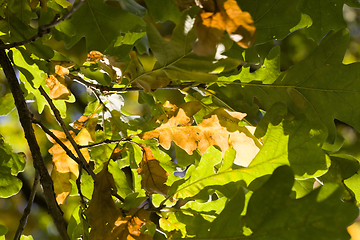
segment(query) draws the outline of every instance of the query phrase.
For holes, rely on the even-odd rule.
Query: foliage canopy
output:
[[[360,197],[358,160],[341,149],[343,139],[336,131],[335,120],[360,131],[360,62],[345,64],[344,57],[349,45],[350,33],[343,18],[343,7],[360,8],[360,2],[356,0],[329,1],[319,0],[264,0],[260,1],[230,0],[119,0],[115,1],[89,0],[66,1],[62,0],[11,0],[0,2],[0,63],[8,83],[1,86],[0,115],[9,117],[16,108],[29,148],[29,154],[16,153],[4,133],[0,133],[0,197],[12,199],[27,183],[19,179],[27,164],[33,163],[35,174],[30,176],[35,179],[25,211],[13,239],[32,239],[22,234],[39,182],[46,206],[62,239],[217,239],[349,239],[347,228],[357,217]],[[288,54],[284,43],[293,36],[299,36],[308,43],[299,58],[288,65],[281,59]],[[4,239],[9,227],[3,218],[0,222],[0,239]],[[73,212],[64,218],[63,212]]]

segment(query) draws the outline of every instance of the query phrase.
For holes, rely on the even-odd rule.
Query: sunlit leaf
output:
[[[71,22],[76,30],[76,35],[70,38],[66,38],[65,41],[68,47],[70,47],[77,43],[82,37],[86,37],[86,49],[88,52],[95,50],[102,52],[107,48],[111,41],[115,39],[121,33],[119,31],[126,32],[134,26],[138,24],[143,24],[143,21],[138,17],[126,11],[117,8],[111,7],[102,1],[92,0],[88,0],[71,16]]]
[[[0,179],[0,197],[9,197],[19,192],[22,186],[22,181],[15,176],[19,173],[24,170],[25,166],[25,153],[14,153],[11,146],[5,141],[1,134],[0,137],[0,172],[1,170]]]
[[[161,194],[166,196],[169,188],[165,183],[168,177],[168,173],[161,167],[159,161],[155,159],[152,152],[150,147],[143,147],[143,158],[139,166],[138,170],[138,174],[144,175],[141,181],[142,188],[146,190],[147,194],[151,195],[155,193]]]
[[[78,174],[79,174],[78,165],[73,159],[69,157],[63,148],[58,144],[49,136],[47,137],[54,143],[55,143],[53,147],[49,149],[49,153],[52,154],[53,158],[54,167],[52,173],[52,178],[54,182],[54,190],[57,196],[57,200],[59,204],[62,204],[70,193],[72,189],[72,184],[68,181],[71,180],[76,181]],[[93,116],[93,117],[89,119],[86,125],[76,136],[72,132],[72,136],[77,144],[82,145],[86,145],[90,142],[94,141],[93,137],[95,136],[93,132],[95,131],[95,127],[97,123],[97,116]],[[58,137],[69,149],[76,157],[77,155],[73,147],[63,131],[52,130],[56,137]],[[87,149],[85,148],[80,149],[80,150],[87,161],[89,161],[90,157]]]
[[[335,1],[301,0],[298,6],[299,11],[308,15],[311,17],[313,23],[310,27],[305,30],[308,36],[318,42],[331,30],[337,31],[347,26],[343,18],[343,7],[346,3],[348,6],[360,8],[360,2],[351,0],[339,1]]]
[[[165,149],[169,149],[172,141],[180,147],[184,149],[188,154],[192,154],[194,150],[199,149],[200,153],[203,154],[209,146],[218,145],[224,153],[231,145],[236,151],[236,156],[235,163],[240,165],[247,166],[255,156],[262,144],[253,135],[254,128],[245,126],[241,127],[238,124],[246,114],[235,112],[233,112],[220,108],[205,116],[202,122],[196,126],[187,126],[177,125],[176,121],[178,117],[181,125],[182,124],[183,112],[179,111],[177,116],[170,120],[156,129],[143,134],[143,139],[156,138],[160,141],[159,142]]]

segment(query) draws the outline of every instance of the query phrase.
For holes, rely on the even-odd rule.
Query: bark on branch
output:
[[[24,96],[13,68],[11,63],[4,49],[0,50],[0,64],[2,67],[7,79],[12,93],[14,98],[16,107],[19,115],[20,122],[23,128],[25,135],[27,141],[33,158],[33,162],[35,169],[39,172],[40,176],[40,183],[43,189],[44,195],[48,208],[49,212],[53,219],[59,233],[62,238],[66,240],[70,240],[66,228],[66,224],[63,218],[62,212],[56,201],[56,199],[54,191],[53,182],[49,174],[41,154],[39,145],[35,136],[34,130],[32,124],[32,114],[29,110],[26,104]],[[1,40],[0,44],[4,44]]]

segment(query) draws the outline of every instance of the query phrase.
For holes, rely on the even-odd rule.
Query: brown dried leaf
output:
[[[60,204],[64,203],[65,200],[71,191],[72,187],[69,181],[71,179],[75,181],[78,175],[78,164],[66,154],[65,150],[51,138],[52,137],[47,136],[51,142],[55,143],[53,147],[49,149],[49,153],[53,156],[54,167],[52,171],[52,178],[54,182],[54,191],[56,195],[57,201]],[[90,142],[95,141],[95,128],[97,121],[97,116],[93,116],[87,123],[85,127],[79,132],[77,136],[71,130],[70,132],[76,143],[80,145],[86,145]],[[55,130],[51,130],[57,138],[61,140],[76,157],[77,155],[73,147],[70,142],[66,137],[65,133],[61,131]],[[80,150],[85,158],[88,162],[90,158],[89,153],[87,148],[83,148]]]
[[[112,174],[108,172],[108,162],[106,162],[102,170],[97,175],[97,180],[95,183],[92,199],[86,212],[91,228],[89,239],[120,240],[134,239],[143,240],[141,239],[152,240],[151,236],[141,233],[140,229],[145,222],[149,220],[149,212],[144,210],[139,210],[134,212],[130,212],[128,217],[115,205],[112,196],[112,192],[116,192],[116,186]]]
[[[168,173],[161,167],[159,161],[155,159],[151,151],[150,147],[143,147],[143,158],[139,165],[139,167],[137,170],[138,174],[144,175],[141,182],[142,188],[146,190],[147,194],[150,195],[155,193],[160,194],[167,196],[167,191],[168,193],[169,186],[165,185],[168,177]]]
[[[242,118],[246,116],[244,113],[232,112],[222,108],[218,108],[208,115],[204,117],[202,122],[197,126],[176,126],[175,124],[169,125],[164,124],[152,131],[144,133],[142,139],[157,138],[159,142],[165,149],[169,149],[172,141],[185,150],[188,154],[192,154],[194,150],[198,149],[202,155],[210,145],[215,145],[219,146],[223,153],[231,146],[236,150],[236,157],[234,162],[239,165],[247,166],[256,155],[261,147],[260,141],[254,137],[253,133],[256,128],[247,126],[241,127],[238,125]]]

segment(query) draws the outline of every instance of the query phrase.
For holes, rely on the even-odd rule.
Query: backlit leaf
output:
[[[141,182],[142,188],[145,189],[147,194],[150,195],[155,193],[160,194],[167,196],[167,192],[169,188],[165,183],[168,177],[168,173],[161,167],[159,161],[155,159],[152,152],[150,147],[143,147],[143,158],[141,162],[137,171],[139,174],[143,175]]]
[[[347,26],[343,18],[343,7],[346,3],[348,6],[360,8],[360,2],[351,0],[338,1],[330,0],[332,1],[310,0],[301,0],[298,6],[299,11],[308,15],[311,17],[313,23],[310,27],[305,30],[308,36],[318,42],[331,30],[337,31]]]
[[[117,207],[112,197],[112,192],[116,191],[115,183],[112,175],[108,171],[108,162],[104,164],[103,169],[97,175],[92,199],[88,208],[86,211],[91,229],[89,239],[102,239],[111,240],[120,239],[124,240],[143,239],[152,239],[151,236],[141,233],[140,229],[149,218],[149,212],[141,209],[133,211],[127,216],[125,216],[121,209]]]
[[[190,166],[184,179],[172,185],[168,195],[173,195],[180,199],[192,197],[198,194],[202,188],[219,185],[224,185],[233,182],[242,182],[248,186],[254,179],[258,178],[260,179],[251,187],[256,189],[267,178],[259,178],[259,177],[268,175],[273,173],[276,168],[283,165],[289,165],[294,171],[297,178],[303,179],[320,176],[327,172],[330,162],[330,158],[321,150],[321,144],[325,141],[326,135],[326,130],[321,126],[314,128],[309,127],[309,121],[302,117],[298,117],[291,121],[285,120],[280,116],[279,118],[277,107],[286,111],[286,107],[281,103],[266,113],[274,116],[268,123],[265,136],[263,138],[263,145],[259,152],[251,162],[248,167],[236,169],[227,169],[223,171],[214,172],[214,170],[206,170],[207,174],[201,173],[201,177],[195,181],[191,180],[193,176],[192,171],[197,171],[194,166]],[[211,162],[206,162],[207,168],[215,169],[215,166],[221,162],[221,155],[211,153]],[[201,158],[198,168],[201,166]],[[226,156],[231,158],[231,155]],[[228,160],[223,160],[224,163]],[[186,176],[190,177],[187,180]]]
[[[58,145],[49,135],[48,137],[51,142],[55,143],[53,147],[49,149],[49,153],[52,154],[53,158],[54,167],[52,173],[52,178],[54,182],[54,190],[57,197],[57,202],[60,204],[64,203],[65,200],[72,190],[72,186],[69,180],[77,181],[76,180],[79,173],[78,164],[66,154],[65,150]],[[72,136],[77,144],[82,145],[86,145],[90,142],[94,141],[93,137],[95,136],[93,132],[95,131],[95,127],[97,123],[97,116],[93,116],[87,123],[85,127],[76,135],[72,132]],[[61,131],[56,130],[52,130],[56,137],[58,137],[69,149],[76,157],[77,155],[73,147],[70,142],[66,137],[65,133]],[[80,150],[87,161],[89,161],[90,157],[87,149],[85,148],[80,149]]]
[[[25,166],[25,153],[14,153],[11,147],[4,139],[2,135],[0,135],[0,193],[0,197],[5,198],[9,197],[19,192],[22,186],[22,181],[15,176],[19,173],[24,170]]]
[[[129,31],[132,27],[138,24],[143,24],[143,21],[138,17],[126,11],[117,8],[111,7],[102,1],[94,0],[86,0],[82,6],[72,15],[71,22],[76,30],[76,35],[65,39],[67,47],[70,47],[77,43],[82,37],[86,37],[86,48],[87,52],[94,50],[102,52],[109,46],[110,42],[120,35],[120,31],[125,32]]]
[[[272,79],[267,78],[265,82],[258,82],[257,76],[253,74],[253,81],[248,83],[235,82],[230,91],[237,91],[239,96],[243,95],[243,100],[252,105],[254,96],[260,100],[262,107],[266,110],[270,108],[272,104],[281,101],[286,102],[289,108],[294,114],[305,113],[308,119],[314,122],[319,122],[325,125],[329,131],[328,141],[334,142],[335,138],[335,130],[334,119],[337,119],[350,125],[359,131],[360,127],[360,112],[359,107],[356,103],[360,100],[358,75],[357,73],[359,68],[358,63],[343,65],[342,62],[349,38],[349,34],[347,30],[341,30],[335,33],[328,35],[320,44],[307,58],[292,67],[278,76],[274,75]]]
[[[159,142],[165,149],[169,149],[172,141],[180,147],[184,149],[188,154],[192,154],[194,150],[199,149],[200,153],[203,154],[209,146],[218,145],[224,153],[231,145],[236,151],[236,156],[235,163],[243,166],[247,166],[255,156],[261,147],[261,143],[253,135],[254,128],[246,126],[240,127],[238,124],[246,114],[235,112],[231,112],[225,109],[219,108],[214,111],[210,114],[204,117],[202,122],[197,126],[179,126],[175,123],[178,116],[180,121],[183,121],[183,112],[179,111],[177,116],[169,120],[170,125],[165,123],[156,129],[143,134],[143,139],[156,138],[160,141]]]

